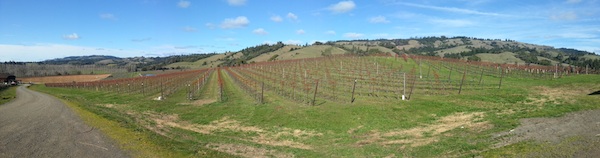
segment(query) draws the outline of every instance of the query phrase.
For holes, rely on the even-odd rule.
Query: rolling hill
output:
[[[222,53],[178,55],[165,57],[136,57],[122,58],[111,56],[96,55],[90,56],[75,56],[36,62],[21,63],[13,62],[7,62],[0,64],[0,71],[4,72],[17,71],[11,67],[33,65],[91,65],[125,69],[129,71],[141,71],[175,69],[190,69],[207,68],[223,66],[233,66],[258,62],[310,58],[342,54],[366,55],[377,54],[395,55],[404,53],[409,54],[432,56],[436,56],[466,60],[527,65],[555,65],[559,63],[565,66],[589,67],[595,69],[600,69],[600,56],[594,53],[566,48],[556,48],[548,46],[525,43],[506,39],[484,39],[468,37],[427,37],[404,39],[347,40],[323,42],[316,42],[310,45],[287,45],[280,42],[273,44],[264,44],[245,48],[239,51]],[[37,75],[44,75],[61,74],[54,71]],[[34,73],[26,76],[36,76]]]

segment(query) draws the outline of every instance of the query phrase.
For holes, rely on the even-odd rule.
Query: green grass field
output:
[[[16,97],[16,86],[13,86],[9,87],[0,87],[0,105],[11,101]]]
[[[486,157],[517,156],[524,153],[546,152],[553,149],[560,149],[568,143],[556,144],[548,144],[529,141],[510,145],[500,148],[491,148],[499,141],[492,138],[492,134],[513,129],[519,125],[519,119],[535,117],[558,117],[570,112],[600,108],[600,99],[596,96],[586,95],[600,89],[599,75],[565,76],[559,79],[546,79],[505,77],[501,88],[467,88],[460,94],[449,92],[442,95],[429,95],[429,92],[417,91],[408,102],[397,99],[358,96],[355,103],[322,101],[316,106],[300,104],[280,96],[274,91],[265,91],[265,104],[259,104],[249,95],[234,83],[229,75],[222,75],[224,82],[224,97],[221,101],[218,96],[217,73],[213,73],[210,77],[211,82],[202,88],[200,98],[192,101],[186,100],[184,91],[178,92],[167,100],[157,101],[141,94],[121,95],[108,92],[46,87],[37,84],[34,89],[64,98],[79,107],[118,124],[118,128],[128,129],[136,135],[143,135],[144,139],[140,144],[151,144],[152,148],[145,149],[141,147],[129,149],[127,143],[121,144],[124,148],[142,153],[156,151],[164,152],[163,156],[216,157],[411,157],[463,157],[482,156]],[[393,58],[375,59],[383,63],[389,62],[393,67],[399,66]],[[404,65],[403,71],[408,71],[417,65],[413,62]],[[487,82],[497,82],[497,77],[485,76]],[[450,75],[453,80],[461,79],[462,74],[457,73]],[[448,69],[437,73],[447,78]],[[125,139],[116,134],[113,139]],[[424,65],[423,72],[429,67]]]

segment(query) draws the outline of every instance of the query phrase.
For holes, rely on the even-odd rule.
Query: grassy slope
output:
[[[273,57],[275,55],[281,56],[282,55],[286,53],[290,52],[290,49],[295,48],[300,48],[299,46],[291,45],[287,45],[275,51],[263,54],[260,55],[250,60],[250,62],[262,62],[267,61]]]
[[[342,49],[327,45],[313,45],[315,46],[310,46],[306,47],[296,50],[288,52],[282,54],[277,57],[277,60],[283,60],[298,59],[309,58],[322,57],[321,52],[325,51],[327,49],[331,49],[331,54],[343,54],[346,52]]]
[[[480,57],[483,62],[505,63],[514,64],[516,61],[518,64],[522,64],[526,63],[522,60],[518,58],[516,58],[514,53],[510,52],[503,52],[505,53],[495,54],[485,53],[477,54],[476,56]]]
[[[193,69],[198,68],[207,68],[216,67],[223,62],[218,60],[221,59],[222,59],[232,54],[222,53],[224,54],[217,54],[210,57],[206,58],[193,62],[179,62],[171,64],[165,67],[175,67],[179,66],[184,67],[188,67]],[[207,64],[208,65],[202,65],[205,61]]]
[[[12,101],[16,96],[16,86],[11,86],[13,87],[0,87],[0,105],[1,105],[8,102]]]
[[[459,47],[455,47],[442,50],[438,51],[436,51],[438,55],[443,57],[443,55],[451,53],[458,53],[470,51],[471,50],[465,47],[467,46],[457,46]]]
[[[350,157],[382,157],[391,155],[415,157],[466,156],[483,154],[487,156],[502,155],[507,153],[544,152],[536,150],[520,150],[540,147],[538,143],[527,142],[496,149],[489,149],[496,141],[491,138],[492,133],[512,129],[518,125],[518,119],[531,117],[560,116],[567,112],[600,108],[600,100],[592,96],[578,95],[563,99],[576,100],[572,102],[549,102],[540,106],[531,106],[530,102],[544,98],[543,94],[533,88],[543,86],[567,91],[600,89],[599,76],[593,75],[572,76],[557,80],[549,80],[504,78],[502,89],[466,90],[460,95],[455,94],[443,95],[429,95],[417,90],[411,101],[406,101],[372,98],[360,96],[354,104],[328,102],[315,107],[299,104],[280,97],[274,91],[266,91],[267,104],[259,105],[235,84],[228,76],[224,74],[226,99],[222,102],[217,102],[200,106],[196,105],[179,104],[183,99],[173,98],[162,102],[151,101],[135,95],[122,98],[112,94],[71,90],[51,89],[55,95],[62,95],[69,99],[85,99],[88,104],[85,108],[115,120],[123,120],[119,116],[127,112],[143,113],[148,112],[170,115],[177,115],[180,121],[199,126],[214,125],[215,121],[227,118],[238,128],[221,128],[207,135],[171,127],[169,138],[157,136],[149,141],[162,146],[175,146],[165,148],[185,155],[202,156],[225,156],[208,148],[228,144],[237,144],[236,150],[241,148],[258,151],[266,150],[272,154],[281,153],[292,154],[299,157],[329,157],[333,156]],[[489,122],[490,128],[479,130],[457,128],[446,131],[440,134],[435,134],[430,131],[423,131],[422,138],[411,136],[375,137],[388,133],[428,127],[436,124],[442,118],[460,113],[474,113],[481,111],[484,115],[481,122]],[[286,135],[276,137],[277,133],[286,131],[305,133],[318,133],[322,135],[297,137]],[[311,146],[307,150],[273,143],[293,142]],[[423,140],[436,140],[425,145],[413,146],[410,140]],[[406,144],[395,144],[385,145],[379,144],[387,140],[410,141]],[[204,91],[205,96],[214,96],[215,85],[209,85]],[[263,133],[267,133],[266,138],[277,137],[266,142],[256,141]],[[499,79],[485,76],[484,83],[497,83]],[[410,61],[404,65],[404,71],[408,71],[415,64]],[[243,132],[241,128],[258,129],[265,132]],[[103,104],[116,104],[116,108],[99,108]],[[452,80],[458,80],[462,74],[453,73]],[[390,62],[395,58],[381,58],[380,62]],[[438,72],[443,76],[448,74],[448,69]],[[238,153],[249,154],[246,150],[237,150]],[[216,81],[216,76],[211,76],[212,81]],[[134,124],[127,127],[140,127]],[[426,63],[423,70],[428,68]]]

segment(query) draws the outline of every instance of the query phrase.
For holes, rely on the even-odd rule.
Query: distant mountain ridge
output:
[[[318,42],[302,45],[286,45],[281,42],[273,44],[264,44],[245,48],[237,52],[179,55],[163,57],[135,57],[121,58],[113,56],[100,55],[82,56],[72,56],[48,60],[36,63],[58,65],[64,64],[75,65],[101,65],[126,67],[133,70],[150,70],[196,68],[202,68],[222,66],[231,66],[266,61],[308,58],[342,54],[368,55],[373,54],[412,54],[479,61],[516,64],[554,65],[558,64],[584,67],[586,66],[596,69],[600,69],[600,56],[590,52],[567,48],[556,48],[548,46],[524,43],[506,39],[484,39],[460,36],[456,37],[433,36],[431,37],[418,37],[406,39],[373,39],[343,40],[324,42]]]

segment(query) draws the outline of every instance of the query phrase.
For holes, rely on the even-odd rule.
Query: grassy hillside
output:
[[[239,53],[224,53],[222,54],[216,54],[206,58],[198,60],[194,62],[181,62],[173,63],[169,65],[166,66],[169,67],[181,67],[194,69],[207,68],[211,68],[216,67],[223,63],[225,59],[229,58],[233,59],[241,57]]]
[[[502,63],[507,63],[512,64],[516,63],[520,64],[524,64],[526,63],[522,60],[516,57],[515,58],[515,54],[511,52],[506,52],[498,54],[484,53],[478,54],[476,55],[482,59],[480,60],[485,62]]]
[[[358,40],[326,42],[304,47],[295,47],[293,52],[291,46],[287,46],[281,49],[259,53],[257,57],[240,57],[252,62],[256,62],[272,60],[281,60],[320,57],[330,51],[334,54],[354,54],[363,55],[377,53],[390,53],[390,55],[400,54],[404,53],[444,57],[468,60],[483,61],[501,63],[513,63],[539,65],[553,65],[557,64],[584,67],[586,65],[591,68],[600,69],[600,56],[587,52],[570,49],[561,48],[557,49],[549,46],[538,45],[518,42],[513,40],[483,39],[464,37],[457,37],[449,38],[443,37],[428,37],[408,39],[378,40]]]
[[[300,46],[292,45],[287,45],[275,51],[262,54],[250,60],[250,62],[262,62],[272,60],[277,60],[279,56],[281,56],[284,54],[289,54],[287,53],[293,50],[291,49],[297,49],[301,48]]]
[[[277,57],[277,60],[284,60],[297,59],[310,58],[321,57],[325,55],[333,55],[342,54],[346,53],[346,51],[342,49],[328,45],[311,45],[313,46],[304,47],[300,49],[295,49],[297,50],[287,52],[282,54]]]

